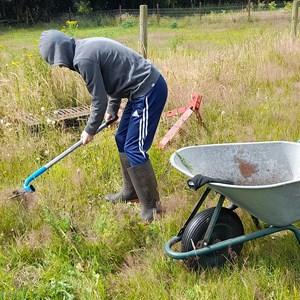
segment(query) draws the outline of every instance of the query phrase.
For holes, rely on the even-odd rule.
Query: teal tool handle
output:
[[[33,173],[24,181],[23,188],[26,192],[34,192],[35,190],[34,186],[30,185],[31,181],[32,181],[36,178],[42,174],[52,166],[79,147],[83,144],[81,139],[77,142],[62,153],[49,162],[45,165]],[[97,134],[110,125],[118,119],[118,116],[116,115],[106,122],[104,123],[97,129],[96,134]]]

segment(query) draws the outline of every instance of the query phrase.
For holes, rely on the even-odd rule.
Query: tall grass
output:
[[[34,181],[38,192],[20,201],[7,199],[12,190],[19,187],[27,176],[78,140],[84,123],[77,128],[68,128],[46,121],[55,109],[91,103],[82,79],[76,74],[62,69],[50,69],[38,54],[36,40],[45,28],[60,28],[65,24],[51,24],[29,29],[9,28],[1,31],[0,62],[0,197],[1,220],[0,225],[0,299],[299,299],[300,261],[299,246],[292,234],[282,233],[246,243],[237,263],[228,263],[224,268],[203,270],[198,273],[188,271],[182,262],[173,260],[164,254],[164,243],[179,230],[189,215],[200,195],[187,189],[185,176],[170,166],[169,157],[176,149],[189,145],[234,142],[276,140],[295,141],[299,139],[300,50],[298,41],[292,43],[289,38],[289,18],[283,13],[274,13],[272,18],[261,18],[253,13],[253,21],[248,23],[246,13],[214,15],[176,20],[163,18],[158,25],[153,19],[149,28],[149,57],[161,70],[169,85],[169,97],[166,110],[187,105],[193,92],[203,94],[204,98],[200,111],[207,129],[203,128],[192,115],[168,146],[161,151],[156,145],[176,119],[168,118],[161,121],[156,136],[155,144],[149,152],[158,178],[162,203],[166,210],[165,218],[148,226],[139,223],[139,207],[135,205],[109,205],[103,200],[106,193],[119,190],[121,183],[117,150],[113,147],[115,127],[106,129],[88,145],[76,151]],[[138,30],[137,24],[129,27],[119,23],[113,27],[84,27],[80,24],[74,35],[78,38],[95,35],[112,37],[137,50]],[[36,114],[45,124],[39,131],[32,131],[23,124],[14,122],[15,114],[20,111]],[[238,211],[247,232],[255,230],[250,218],[246,213]],[[216,199],[212,196],[204,206],[213,206]]]

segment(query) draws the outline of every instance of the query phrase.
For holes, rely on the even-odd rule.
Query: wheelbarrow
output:
[[[183,260],[190,269],[198,269],[202,267],[217,267],[222,266],[228,261],[236,260],[245,242],[286,230],[292,231],[300,245],[300,230],[292,224],[300,220],[300,143],[279,141],[271,142],[236,143],[207,145],[184,147],[173,153],[170,159],[171,164],[181,172],[189,177],[187,185],[197,191],[201,186],[207,186],[188,219],[178,233],[165,244],[165,253],[173,259]],[[242,209],[250,214],[256,225],[256,231],[245,234],[243,225],[240,218],[236,212],[236,208]],[[216,206],[199,211],[201,206],[211,191],[217,192],[218,200]],[[171,248],[181,241],[181,251],[176,251]],[[231,203],[225,207],[223,206],[226,198]],[[262,229],[260,223],[265,223]]]

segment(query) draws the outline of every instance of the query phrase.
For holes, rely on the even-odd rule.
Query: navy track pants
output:
[[[152,88],[146,95],[127,102],[117,131],[115,137],[116,142],[119,152],[125,152],[130,162],[131,167],[146,162],[149,158],[147,152],[152,144],[157,127],[164,107],[167,99],[168,89],[164,79],[161,75]]]

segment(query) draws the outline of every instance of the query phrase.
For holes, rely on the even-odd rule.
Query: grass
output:
[[[160,123],[150,155],[157,175],[162,203],[166,210],[166,217],[147,226],[139,223],[139,208],[135,205],[109,205],[103,200],[106,193],[119,190],[121,183],[117,149],[113,147],[115,126],[105,130],[88,145],[79,149],[54,166],[34,182],[37,192],[21,201],[7,199],[15,188],[19,188],[25,178],[78,140],[84,122],[78,127],[68,128],[47,122],[47,118],[54,109],[91,103],[83,82],[77,74],[58,69],[50,69],[42,60],[37,51],[37,39],[43,30],[51,28],[61,29],[64,24],[45,24],[31,28],[1,28],[0,65],[0,213],[0,299],[240,299],[299,299],[300,275],[299,245],[293,235],[285,232],[246,243],[237,262],[227,264],[224,268],[203,270],[197,273],[189,271],[182,262],[171,259],[164,252],[164,243],[177,233],[189,215],[201,193],[188,190],[185,177],[169,165],[169,157],[176,149],[191,145],[229,142],[268,141],[278,140],[295,141],[299,140],[300,46],[299,41],[291,42],[289,35],[289,15],[278,12],[262,15],[253,13],[251,22],[247,22],[246,13],[211,15],[202,18],[162,19],[158,26],[153,19],[149,28],[149,57],[161,70],[169,85],[169,96],[166,111],[187,105],[193,92],[204,94],[200,112],[208,131],[198,124],[196,118],[191,117],[167,147],[161,151],[156,145],[176,119],[167,118]],[[137,21],[132,27],[123,27],[121,22],[105,27],[81,25],[73,32],[78,38],[97,35],[115,38],[137,50],[139,30]],[[44,121],[44,128],[34,133],[24,125],[13,122],[13,115],[18,110],[34,113]],[[247,233],[256,230],[249,216],[242,211],[238,211]],[[216,199],[212,195],[204,206],[214,206]]]

